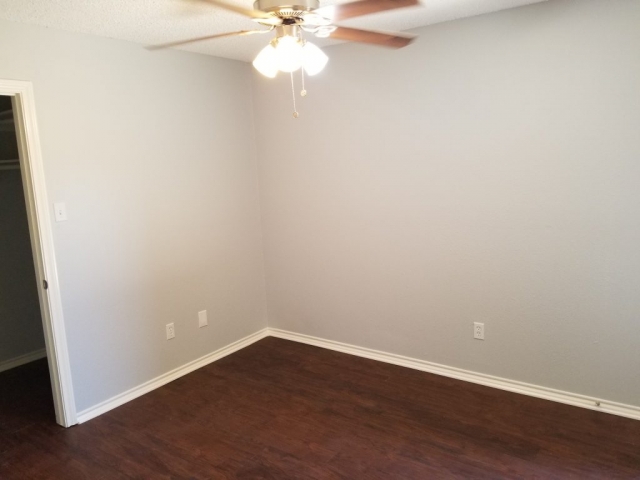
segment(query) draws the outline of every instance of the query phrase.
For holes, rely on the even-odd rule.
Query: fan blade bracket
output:
[[[321,15],[311,12],[307,12],[302,15],[303,25],[316,26],[329,26],[332,24],[332,20]]]
[[[318,38],[329,38],[334,31],[339,27],[331,25],[321,25],[319,26],[315,26],[311,28],[304,28],[305,31],[312,33]]]
[[[283,21],[283,19],[277,16],[272,15],[268,18],[253,18],[252,20],[262,25],[272,27],[282,25]]]

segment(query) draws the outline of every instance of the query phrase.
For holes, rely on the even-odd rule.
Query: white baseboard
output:
[[[627,405],[619,403],[558,390],[461,369],[417,359],[319,338],[273,328],[268,328],[268,335],[370,359],[436,374],[448,377],[530,396],[634,419],[640,420],[640,406]]]
[[[1,372],[23,365],[46,357],[46,349],[40,349],[35,351],[10,359],[0,362],[0,372]]]
[[[83,423],[219,359],[244,348],[268,336],[289,340],[383,362],[427,372],[512,392],[634,419],[640,420],[640,406],[627,405],[623,404],[498,377],[380,351],[320,338],[273,328],[265,328],[255,333],[131,389],[85,410],[77,414],[78,423]],[[44,357],[46,353],[42,350],[0,364],[0,371]],[[4,368],[11,361],[12,366]]]
[[[268,329],[265,328],[257,332],[202,357],[157,377],[140,385],[89,408],[77,413],[78,423],[83,423],[126,403],[185,375],[254,343],[268,336]]]

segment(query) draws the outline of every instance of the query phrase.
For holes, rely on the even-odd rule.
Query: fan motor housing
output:
[[[296,3],[288,4],[283,4],[281,0],[257,0],[254,4],[254,9],[263,11],[276,13],[281,10],[290,11],[295,11],[310,12],[318,8],[319,8],[319,0],[294,0]]]

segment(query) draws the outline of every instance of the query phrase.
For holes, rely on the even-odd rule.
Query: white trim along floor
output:
[[[266,328],[244,338],[142,384],[86,410],[78,413],[78,422],[83,423],[106,412],[204,366],[250,345],[266,337],[271,336],[370,359],[414,369],[517,393],[634,419],[640,420],[640,406],[633,406],[525,383],[434,363],[334,341],[272,328]]]

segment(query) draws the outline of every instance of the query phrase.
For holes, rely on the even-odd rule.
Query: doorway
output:
[[[40,414],[55,415],[55,422],[66,427],[77,423],[55,260],[49,211],[33,100],[32,85],[28,82],[0,80],[0,203],[0,324],[3,334],[0,340],[0,380],[6,381],[0,388],[3,392],[2,403],[6,406],[3,420],[6,425],[13,412],[18,421],[30,404]],[[35,401],[48,403],[36,405]],[[13,393],[18,397],[7,398]],[[24,400],[17,399],[22,393]]]
[[[38,295],[23,186],[11,96],[0,96],[0,333],[0,422],[0,436],[6,437],[36,421],[46,421],[47,417],[55,419],[46,358],[45,342]]]

